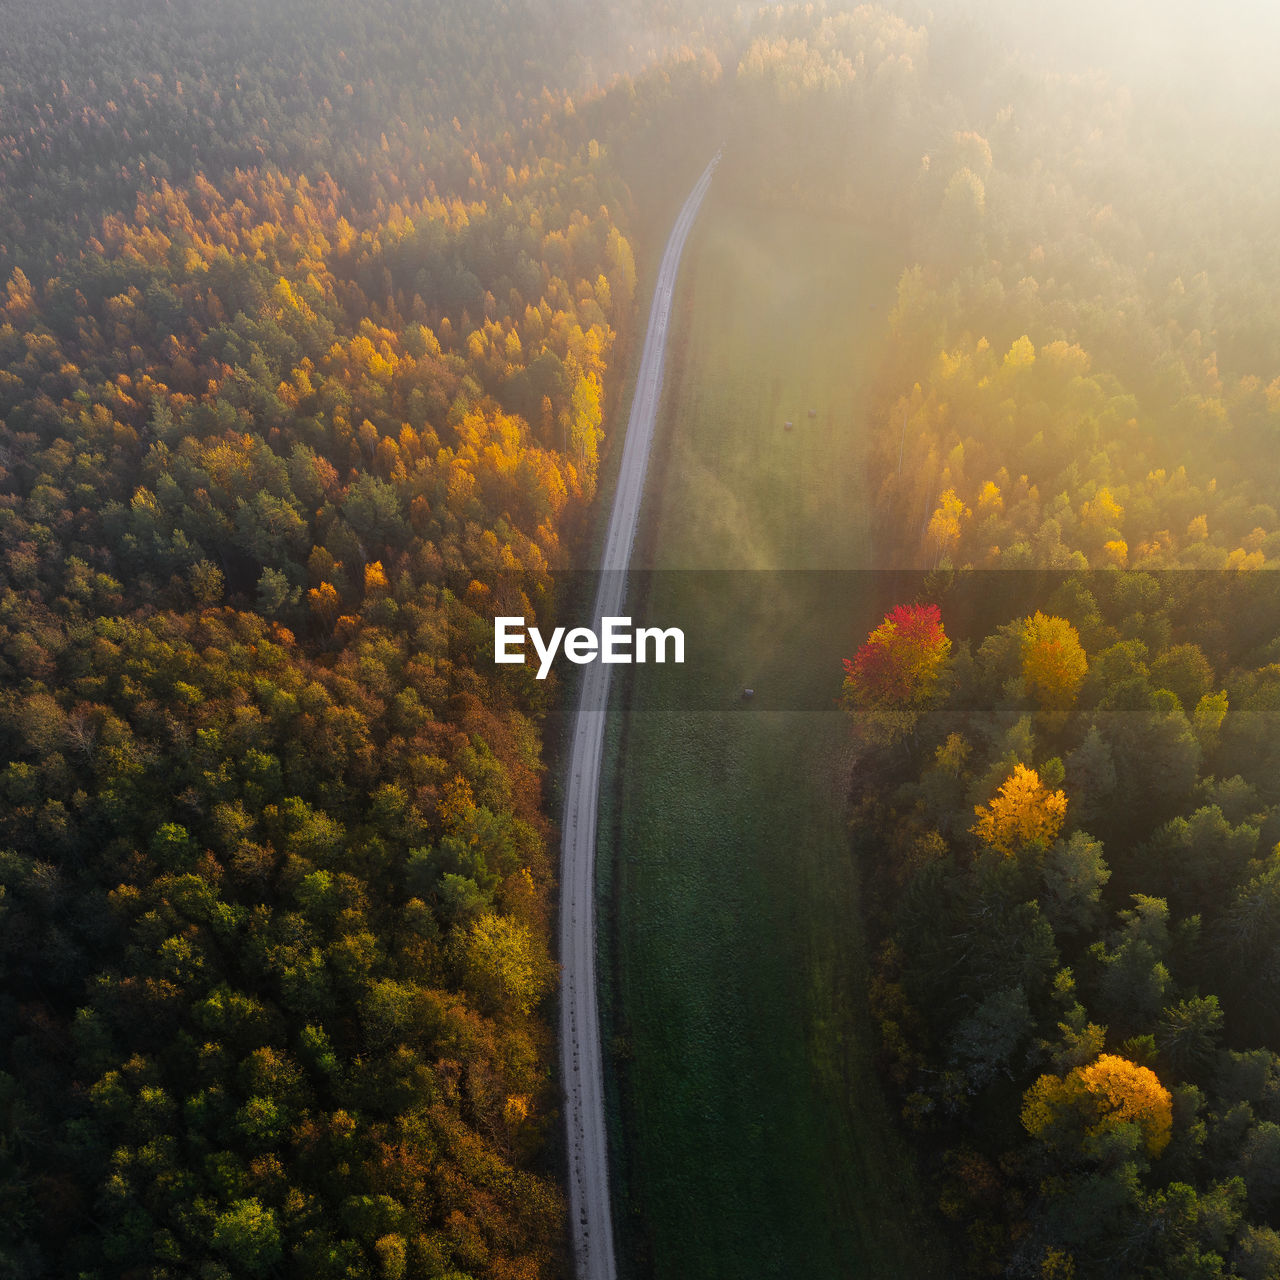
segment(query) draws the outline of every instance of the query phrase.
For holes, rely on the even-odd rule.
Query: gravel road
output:
[[[586,666],[573,734],[563,822],[563,852],[561,870],[560,953],[562,967],[561,1040],[569,1162],[569,1198],[577,1280],[616,1280],[609,1186],[608,1149],[603,1097],[603,1062],[597,999],[594,876],[598,796],[606,709],[612,666],[597,662]],[[626,572],[632,551],[662,383],[665,349],[676,279],[683,248],[720,158],[717,152],[688,197],[670,235],[659,271],[627,430],[592,621],[597,628],[601,617],[619,615],[624,604]]]

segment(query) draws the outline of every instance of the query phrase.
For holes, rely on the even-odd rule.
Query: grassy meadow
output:
[[[843,658],[876,619],[877,603],[855,578],[821,571],[865,567],[869,560],[862,468],[867,393],[901,256],[882,234],[786,211],[743,208],[718,198],[714,185],[686,254],[641,536],[630,605],[638,623],[684,626],[690,646],[685,667],[638,666],[619,687],[610,735],[601,826],[602,960],[619,1125],[620,1262],[624,1273],[667,1279],[942,1275],[920,1214],[918,1192],[873,1076],[856,874],[842,813],[849,730],[836,706]]]

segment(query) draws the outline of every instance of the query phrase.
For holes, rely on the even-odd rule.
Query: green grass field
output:
[[[897,273],[898,251],[881,237],[836,222],[722,204],[713,190],[686,255],[637,564],[659,570],[634,580],[636,620],[687,628],[688,665],[635,667],[612,723],[602,819],[601,878],[606,1027],[615,1055],[622,1274],[664,1280],[943,1275],[919,1194],[872,1069],[857,877],[843,814],[849,728],[835,705],[844,657],[877,619],[877,602],[830,574],[786,572],[868,566],[866,499],[862,486],[867,386]]]

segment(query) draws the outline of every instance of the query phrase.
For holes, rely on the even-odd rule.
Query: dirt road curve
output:
[[[570,1211],[577,1280],[616,1280],[609,1186],[607,1138],[603,1100],[602,1057],[596,983],[594,871],[599,780],[611,665],[595,663],[586,666],[571,748],[564,815],[561,878],[560,953],[562,967],[561,1044],[568,1146]],[[660,395],[666,340],[676,278],[682,251],[720,157],[716,154],[690,193],[671,232],[659,271],[626,436],[594,610],[594,621],[620,613]]]

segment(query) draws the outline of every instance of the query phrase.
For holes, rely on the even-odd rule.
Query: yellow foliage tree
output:
[[[470,987],[491,1012],[527,1015],[551,984],[554,970],[537,938],[527,927],[509,917],[487,912],[474,922],[461,944],[464,975]]]
[[[1124,508],[1116,501],[1108,488],[1100,487],[1092,500],[1084,502],[1081,508],[1081,516],[1085,523],[1101,528],[1120,528],[1124,515]]]
[[[1048,844],[1054,840],[1065,819],[1067,798],[1063,790],[1050,791],[1041,781],[1037,772],[1019,763],[986,807],[975,807],[977,821],[971,829],[988,847],[1011,856],[1022,846],[1036,840]]]
[[[442,786],[439,807],[440,818],[445,830],[451,834],[456,834],[464,829],[475,813],[476,806],[472,789],[469,783],[461,774],[457,774],[453,779]]]
[[[1065,1123],[1073,1128],[1079,1125],[1087,1136],[1098,1136],[1124,1123],[1137,1123],[1149,1155],[1159,1156],[1169,1144],[1172,1130],[1172,1103],[1170,1094],[1153,1071],[1115,1054],[1103,1054],[1090,1064],[1076,1068],[1065,1076],[1043,1075],[1025,1092],[1020,1120],[1033,1137],[1048,1138],[1051,1131]]]
[[[1004,367],[1013,369],[1031,367],[1035,362],[1037,349],[1025,333],[1012,344],[1003,361]]]
[[[340,599],[336,589],[330,582],[321,582],[320,587],[311,589],[308,593],[308,599],[311,610],[321,622],[332,625],[340,610]]]
[[[593,374],[584,374],[577,379],[572,395],[569,422],[569,449],[585,479],[584,487],[588,495],[594,493],[599,443],[602,436],[601,384]]]
[[[612,297],[624,308],[630,306],[636,289],[637,275],[633,252],[625,237],[615,227],[610,230],[606,246],[606,260],[609,265],[609,280]]]
[[[1073,1280],[1076,1274],[1074,1261],[1070,1253],[1051,1247],[1045,1251],[1040,1263],[1039,1280]]]
[[[1087,659],[1076,629],[1066,619],[1037,612],[1024,622],[1021,649],[1022,676],[1028,691],[1039,702],[1043,718],[1051,729],[1061,728],[1087,671]]]
[[[961,531],[961,521],[971,515],[971,511],[958,496],[954,488],[948,488],[940,495],[937,508],[931,517],[928,529],[928,536],[935,548],[939,558],[958,543]]]
[[[1107,563],[1120,568],[1126,567],[1128,562],[1128,545],[1123,539],[1108,540],[1104,545],[1103,550],[1104,559]]]
[[[1255,570],[1263,568],[1265,561],[1264,553],[1260,550],[1250,552],[1241,547],[1234,550],[1228,555],[1225,568],[1239,570]]]
[[[20,268],[15,268],[6,286],[4,306],[0,309],[14,322],[20,321],[34,309],[35,303],[34,291],[29,279]]]

